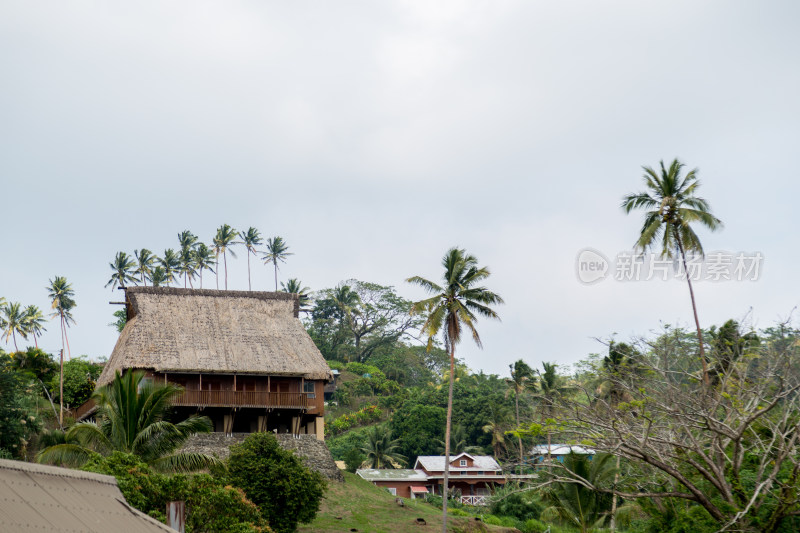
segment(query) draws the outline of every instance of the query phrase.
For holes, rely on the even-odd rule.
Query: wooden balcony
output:
[[[186,390],[172,401],[172,405],[176,406],[205,407],[241,407],[295,409],[309,409],[313,411],[316,407],[314,401],[309,399],[307,393],[293,392],[239,391],[224,390],[214,391]],[[95,409],[95,401],[90,399],[74,411],[75,420],[82,420]]]
[[[299,392],[236,391],[228,390],[186,390],[172,401],[172,405],[179,406],[224,407],[280,408],[285,409],[307,409],[314,406],[314,402],[309,402],[308,394]]]

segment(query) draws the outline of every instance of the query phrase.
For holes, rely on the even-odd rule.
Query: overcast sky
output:
[[[726,228],[716,233],[700,232],[706,251],[759,252],[764,256],[758,281],[698,282],[695,290],[703,326],[745,316],[760,328],[788,316],[798,303],[797,197],[800,136],[800,2],[705,1],[269,2],[40,2],[1,0],[0,5],[0,171],[3,226],[0,297],[50,310],[45,288],[55,275],[66,276],[76,291],[75,325],[69,331],[73,355],[109,356],[118,335],[109,325],[120,293],[104,287],[111,273],[109,263],[118,251],[177,249],[177,233],[188,228],[208,243],[221,223],[285,237],[295,255],[282,267],[280,278],[296,277],[316,291],[350,277],[392,286],[409,299],[424,295],[402,281],[413,274],[437,279],[442,255],[451,246],[464,247],[492,270],[487,286],[504,296],[500,323],[479,322],[483,351],[466,341],[458,350],[472,369],[505,374],[511,361],[572,363],[603,348],[593,337],[626,337],[658,328],[661,322],[693,326],[688,290],[681,280],[622,283],[610,278],[588,286],[577,280],[575,261],[580,250],[591,246],[611,259],[634,244],[642,219],[619,210],[622,195],[642,189],[641,167],[677,157],[700,170],[701,190]],[[229,263],[230,289],[247,289],[245,254]],[[253,288],[270,289],[272,272],[255,260]],[[56,320],[39,344],[53,353],[61,347]]]

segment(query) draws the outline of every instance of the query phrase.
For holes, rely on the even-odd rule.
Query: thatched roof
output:
[[[205,290],[152,287],[128,287],[126,291],[128,321],[97,383],[100,387],[112,381],[116,371],[130,368],[151,369],[160,372],[188,372],[301,376],[307,379],[332,379],[331,370],[299,320],[297,294],[283,293]]]

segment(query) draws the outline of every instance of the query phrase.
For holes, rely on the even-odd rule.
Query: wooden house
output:
[[[215,431],[228,434],[264,431],[300,434],[315,434],[319,440],[324,440],[324,411],[323,388],[332,378],[331,370],[298,319],[299,303],[296,294],[264,292],[203,290],[155,287],[127,287],[126,292],[127,323],[97,383],[99,388],[111,382],[117,372],[135,369],[144,370],[148,380],[176,383],[185,390],[173,403],[174,417],[178,419],[197,413],[207,416],[213,421]],[[78,418],[90,417],[94,408],[89,402],[78,410]]]
[[[356,471],[359,476],[370,481],[377,486],[385,488],[394,495],[411,498],[419,497],[428,493],[441,495],[445,465],[445,456],[418,456],[413,469],[363,469]],[[504,475],[501,467],[493,457],[489,456],[461,453],[450,457],[449,490],[460,493],[460,502],[470,505],[484,505],[494,486],[506,484],[507,479],[522,477]]]

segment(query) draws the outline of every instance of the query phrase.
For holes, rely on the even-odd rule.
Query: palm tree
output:
[[[200,283],[200,288],[203,289],[203,270],[209,270],[213,273],[216,271],[212,267],[214,264],[214,252],[204,243],[200,243],[196,249],[194,254],[195,266],[196,271],[199,273]]]
[[[53,445],[41,451],[37,457],[38,462],[78,467],[86,462],[94,451],[106,456],[115,451],[120,451],[138,456],[142,461],[161,471],[192,471],[219,464],[218,460],[203,454],[182,452],[176,452],[193,434],[211,432],[212,422],[206,417],[192,416],[181,422],[174,424],[166,420],[173,399],[184,390],[173,384],[155,384],[151,381],[143,381],[144,373],[140,371],[128,371],[123,375],[117,374],[113,382],[95,392],[93,398],[97,406],[96,418],[98,422],[80,422],[71,427],[64,436],[64,443]]]
[[[299,311],[307,313],[310,311],[310,298],[309,294],[310,290],[308,287],[303,287],[301,282],[295,278],[291,278],[285,284],[281,281],[281,292],[297,294],[299,302]]]
[[[179,256],[179,264],[180,262],[179,271],[184,277],[184,288],[186,288],[187,282],[193,288],[192,280],[196,273],[196,263],[195,250],[190,247],[182,247]]]
[[[25,310],[25,324],[27,332],[33,335],[36,349],[38,346],[37,337],[41,336],[42,332],[47,330],[44,327],[45,319],[40,309],[34,305],[28,305]]]
[[[154,267],[158,259],[150,250],[143,248],[144,249],[134,251],[134,256],[136,260],[137,264],[134,274],[138,274],[143,285],[146,286],[147,282],[150,278]]]
[[[5,334],[5,342],[8,343],[9,338],[13,338],[15,352],[19,352],[16,341],[16,333],[20,333],[23,338],[27,340],[26,313],[22,308],[20,302],[10,302],[1,309],[4,315],[4,325],[3,334]]]
[[[53,280],[49,280],[50,284],[47,288],[54,312],[51,316],[59,316],[62,336],[62,348],[60,354],[60,405],[59,422],[61,427],[63,427],[63,393],[64,347],[65,340],[68,351],[69,346],[66,329],[69,325],[70,321],[74,323],[71,311],[76,305],[74,298],[74,291],[71,285],[67,281],[65,277],[60,276],[56,276]]]
[[[218,257],[219,253],[223,254],[225,273],[225,290],[227,290],[227,251],[230,251],[232,256],[236,259],[236,253],[230,248],[239,243],[233,239],[237,237],[236,230],[227,224],[224,224],[219,227],[213,242],[214,244],[214,248],[217,258],[217,271],[218,269]],[[219,288],[217,280],[217,289]]]
[[[444,338],[445,349],[450,353],[450,373],[445,438],[445,467],[443,485],[443,533],[446,533],[447,513],[447,495],[449,481],[450,443],[455,365],[455,346],[460,342],[462,331],[465,327],[473,338],[478,347],[483,347],[476,326],[477,314],[489,318],[499,319],[497,313],[488,306],[503,303],[502,297],[479,285],[491,275],[487,267],[478,267],[477,259],[463,250],[453,247],[443,257],[443,286],[418,276],[411,277],[406,281],[420,286],[434,296],[414,303],[411,310],[412,314],[423,314],[427,315],[421,331],[428,337],[428,351],[433,347],[434,339],[441,331]]]
[[[371,468],[375,469],[386,468],[399,468],[406,461],[406,457],[397,452],[400,445],[400,439],[392,439],[391,431],[387,428],[375,425],[371,432],[367,432],[367,442],[361,449],[366,455],[366,459],[362,465],[363,468]]]
[[[114,261],[109,264],[113,272],[111,277],[105,286],[112,285],[112,290],[116,288],[118,285],[124,289],[126,282],[131,282],[136,283],[136,278],[132,275],[135,265],[135,261],[124,252],[118,252],[115,257]]]
[[[165,280],[167,285],[174,281],[175,277],[175,273],[180,271],[181,265],[180,259],[173,249],[166,249],[163,256],[160,260],[161,265],[164,271]]]
[[[276,236],[277,237],[267,239],[266,247],[267,251],[263,255],[264,262],[267,264],[271,263],[274,265],[275,279],[275,290],[278,290],[277,274],[279,261],[285,263],[288,256],[293,255],[293,253],[288,252],[289,247],[282,237]]]
[[[621,207],[628,213],[636,209],[646,210],[639,238],[636,242],[636,248],[642,252],[653,247],[660,246],[660,256],[671,260],[677,250],[682,262],[688,285],[697,332],[704,383],[709,386],[709,378],[702,334],[691,279],[686,263],[687,252],[703,255],[703,247],[691,224],[698,223],[713,231],[722,227],[722,222],[711,214],[709,203],[695,194],[700,185],[695,168],[682,177],[681,171],[685,165],[675,158],[667,169],[662,159],[660,163],[660,174],[649,167],[643,167],[646,188],[644,192],[630,194],[624,197]]]
[[[169,277],[166,272],[165,268],[162,266],[158,266],[153,269],[151,276],[151,280],[154,287],[158,287],[164,285],[168,285],[169,281]]]
[[[509,391],[514,393],[515,404],[516,422],[517,427],[520,428],[519,400],[519,396],[523,393],[533,378],[533,370],[521,359],[509,366],[511,378],[507,382],[510,388]],[[518,435],[520,470],[524,461],[521,436]]]
[[[195,265],[194,250],[198,241],[198,237],[188,230],[178,233],[179,246],[180,252],[179,251],[180,271],[184,277],[184,288],[186,288],[187,280],[191,286],[191,280],[195,274]]]
[[[481,453],[483,449],[479,446],[474,446],[468,445],[469,438],[463,426],[458,423],[453,429],[451,437],[450,449],[452,453],[457,455],[464,452],[469,453]],[[445,444],[443,440],[437,440],[441,453],[444,453],[445,449]]]
[[[551,459],[551,435],[550,424],[546,421],[553,416],[553,409],[556,399],[571,388],[562,383],[562,379],[557,373],[557,364],[554,363],[542,362],[544,372],[536,371],[539,378],[538,382],[540,391],[537,395],[541,401],[542,406],[541,411],[542,422],[547,426],[547,441],[548,449],[547,453],[548,465]]]
[[[258,230],[252,227],[251,227],[245,232],[240,232],[239,237],[247,249],[248,267],[248,286],[249,290],[252,290],[250,280],[250,262],[249,255],[256,255],[256,247],[264,242]]]
[[[544,499],[551,505],[542,512],[542,518],[550,520],[560,518],[585,533],[601,526],[609,509],[609,502],[606,494],[596,491],[593,487],[609,486],[617,470],[611,461],[612,456],[608,454],[597,454],[590,460],[588,456],[571,453],[564,458],[563,467],[567,472],[564,481],[553,483],[544,493]],[[572,483],[567,479],[576,479]]]

